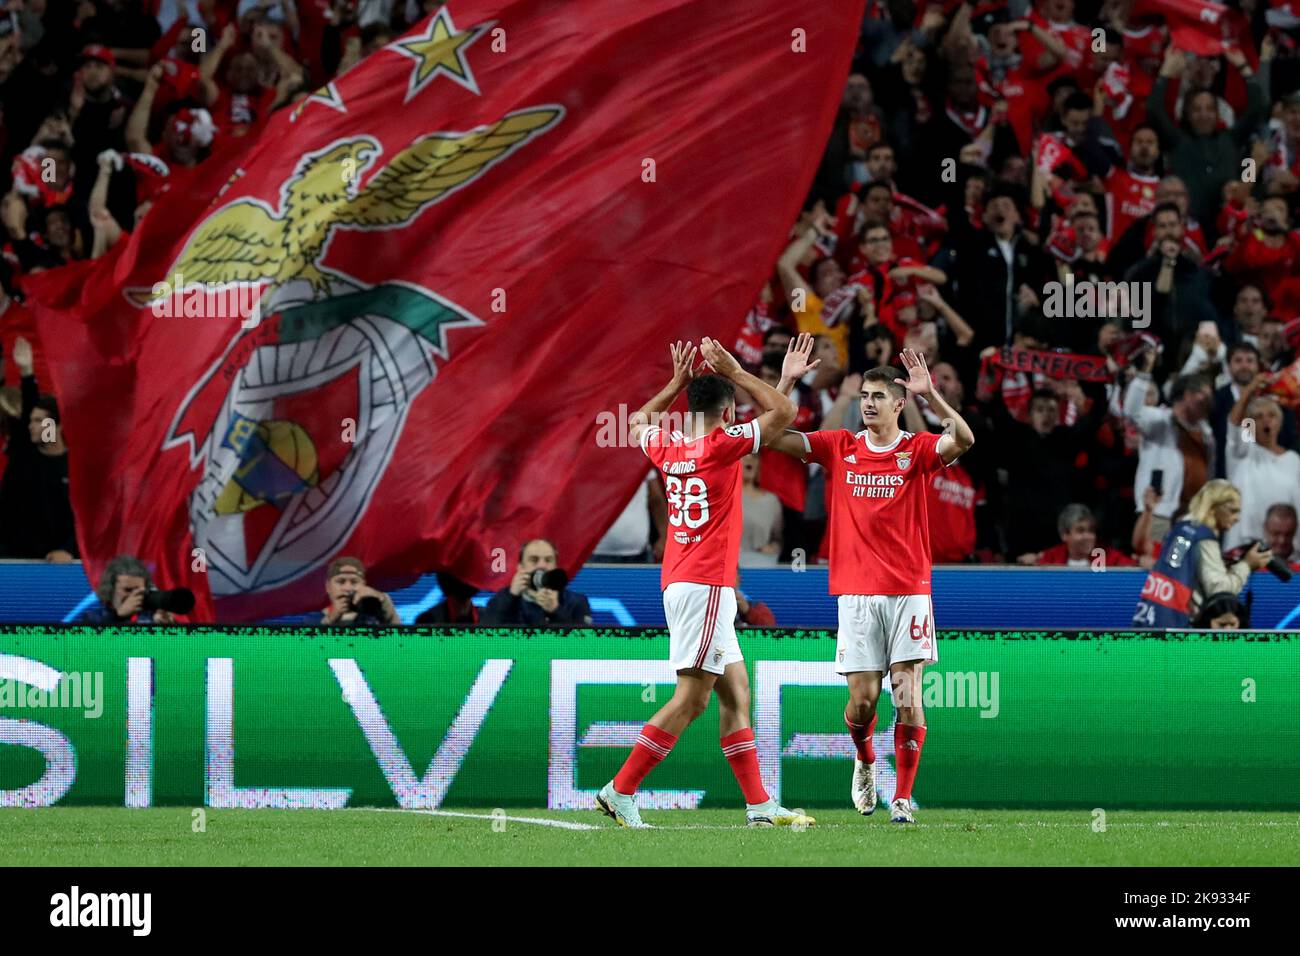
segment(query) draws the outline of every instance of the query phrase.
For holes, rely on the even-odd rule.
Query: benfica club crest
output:
[[[897,466],[900,471],[904,471],[910,466],[912,455],[911,451],[894,452]]]
[[[338,229],[386,230],[406,227],[421,211],[474,179],[561,120],[562,109],[549,107],[514,112],[498,122],[466,133],[437,133],[417,140],[371,174],[381,150],[371,137],[352,138],[303,156],[281,188],[277,205],[246,196],[219,208],[198,226],[167,273],[172,284],[126,293],[136,305],[156,307],[163,297],[202,295],[252,284],[259,290],[257,322],[235,331],[224,353],[179,404],[162,449],[185,446],[202,475],[189,500],[189,518],[195,546],[205,549],[213,597],[273,589],[295,580],[336,554],[356,529],[392,457],[412,403],[436,376],[436,359],[447,359],[447,330],[483,322],[427,288],[397,280],[370,287],[349,274],[342,264],[325,264],[330,237]]]

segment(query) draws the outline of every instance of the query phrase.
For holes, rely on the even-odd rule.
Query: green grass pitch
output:
[[[817,812],[817,826],[801,831],[745,828],[741,812],[718,810],[644,812],[654,831],[624,831],[597,813],[510,809],[494,820],[491,809],[424,812],[352,810],[330,811],[205,811],[204,832],[194,832],[199,820],[191,809],[52,808],[0,810],[0,858],[6,866],[411,865],[415,866],[630,865],[888,866],[893,865],[1300,866],[1300,814],[1243,812],[1108,812],[1105,832],[1094,831],[1091,811],[920,810],[915,827],[892,826],[884,806],[868,819],[846,809]],[[560,826],[516,819],[559,821]]]

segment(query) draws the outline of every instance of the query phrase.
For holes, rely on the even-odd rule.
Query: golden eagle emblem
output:
[[[344,274],[321,265],[320,260],[334,229],[383,229],[408,223],[429,205],[470,182],[532,138],[554,125],[564,112],[558,105],[517,111],[491,124],[464,132],[438,132],[416,139],[363,183],[363,176],[383,150],[369,135],[342,140],[303,156],[281,189],[279,209],[253,196],[234,200],[207,217],[192,234],[166,276],[182,288],[266,284],[262,302],[269,302],[274,291],[292,280],[306,283],[314,300],[329,297],[336,282],[355,289],[357,284]],[[174,291],[165,283],[166,290],[128,289],[127,297],[142,307]]]

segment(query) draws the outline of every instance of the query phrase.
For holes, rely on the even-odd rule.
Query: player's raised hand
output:
[[[706,337],[701,340],[700,351],[703,358],[716,373],[729,378],[742,370],[739,363],[720,343],[713,339]]]
[[[672,385],[678,389],[685,388],[692,378],[696,355],[698,350],[690,341],[684,342],[678,341],[670,346],[673,368]]]
[[[799,333],[789,344],[782,365],[781,374],[783,379],[789,381],[798,381],[808,372],[813,370],[820,365],[820,359],[809,361],[815,344],[815,338],[810,333]]]
[[[902,385],[909,393],[917,395],[927,395],[932,391],[933,385],[924,357],[914,349],[906,348],[899,354],[904,368],[908,373],[908,379],[896,378],[894,383]]]

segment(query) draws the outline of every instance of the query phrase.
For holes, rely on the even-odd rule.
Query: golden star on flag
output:
[[[321,103],[340,112],[346,113],[347,109],[334,83],[330,82],[303,99],[294,109],[290,116],[290,122],[296,122],[310,103],[315,102]]]
[[[410,101],[439,75],[445,75],[476,95],[481,94],[465,55],[467,48],[496,22],[483,23],[466,31],[457,31],[446,5],[431,19],[426,33],[394,42],[388,48],[417,61],[409,79],[406,101]]]

